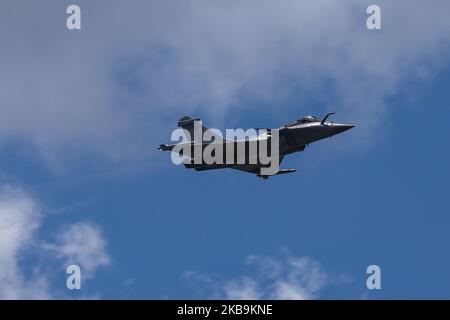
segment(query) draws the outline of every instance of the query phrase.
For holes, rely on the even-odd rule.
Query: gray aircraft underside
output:
[[[263,129],[261,134],[248,138],[234,141],[223,139],[223,137],[202,126],[202,134],[208,131],[209,135],[213,137],[210,141],[206,141],[191,139],[187,142],[179,143],[178,146],[183,146],[190,151],[188,158],[183,152],[177,152],[186,158],[184,164],[186,168],[192,168],[199,171],[229,168],[251,173],[263,178],[267,179],[269,175],[265,175],[261,173],[261,168],[268,166],[267,162],[260,158],[254,148],[250,146],[252,142],[266,142],[269,157],[271,154],[271,143],[272,137],[271,133],[273,129]],[[285,156],[292,153],[303,151],[310,143],[342,133],[354,127],[353,125],[329,122],[327,121],[328,117],[335,113],[328,113],[322,120],[314,116],[306,116],[300,119],[276,129],[279,135],[279,147],[278,152],[280,165]],[[209,164],[202,161],[198,163],[194,161],[194,150],[197,147],[203,151],[207,146],[216,146],[221,148],[222,152],[222,161],[216,161],[216,163]],[[187,137],[194,137],[194,124],[199,123],[200,119],[195,118],[186,117],[179,119],[178,126],[185,131]],[[176,145],[161,144],[158,149],[165,151],[173,151]],[[276,175],[295,172],[295,169],[279,169],[271,175]],[[233,149],[233,156],[231,161],[227,158],[228,152]],[[245,150],[244,157],[238,157],[238,150]]]

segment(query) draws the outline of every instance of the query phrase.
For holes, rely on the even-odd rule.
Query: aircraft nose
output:
[[[336,123],[332,125],[335,132],[335,134],[339,134],[344,132],[356,126],[353,125],[343,124]]]

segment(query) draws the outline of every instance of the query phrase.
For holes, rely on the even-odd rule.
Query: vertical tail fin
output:
[[[178,126],[184,129],[190,139],[192,142],[196,138],[200,138],[200,141],[195,141],[201,143],[202,138],[205,132],[209,130],[209,129],[202,125],[201,128],[201,137],[195,137],[194,132],[194,123],[197,122],[201,122],[200,118],[192,118],[188,116],[183,116],[178,122]],[[222,135],[216,134],[215,132],[211,134],[217,139],[223,139]]]

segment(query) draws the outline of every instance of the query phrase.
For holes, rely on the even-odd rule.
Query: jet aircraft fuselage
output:
[[[160,145],[159,149],[163,151],[169,151],[176,152],[184,156],[188,153],[189,155],[184,164],[186,168],[192,168],[198,171],[227,168],[235,169],[255,174],[265,179],[269,176],[295,172],[295,169],[280,169],[270,174],[263,174],[261,169],[267,167],[267,163],[263,163],[256,151],[250,146],[251,142],[267,142],[267,150],[271,149],[274,132],[276,129],[278,140],[278,147],[276,151],[279,162],[280,163],[286,155],[302,151],[311,143],[342,133],[354,127],[353,125],[330,122],[327,121],[328,117],[335,113],[328,113],[322,120],[314,116],[306,116],[296,121],[275,129],[262,129],[263,133],[249,138],[234,140],[236,139],[229,140],[223,139],[223,135],[219,135],[199,124],[202,137],[198,138],[198,131],[194,133],[194,125],[199,123],[200,119],[195,119],[188,117],[184,117],[178,122],[179,127],[183,128],[188,140],[182,143],[170,145],[164,144]],[[211,147],[221,147],[221,161],[217,161],[213,163],[207,161],[195,162],[194,160],[195,148],[199,148],[202,152]],[[239,149],[244,150],[246,155],[241,160],[238,156]],[[208,136],[213,138],[205,142],[202,136]],[[227,158],[232,153],[232,162]]]

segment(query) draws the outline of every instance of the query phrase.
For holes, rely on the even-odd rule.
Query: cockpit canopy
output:
[[[302,118],[297,120],[297,121],[290,123],[284,126],[287,127],[294,126],[296,125],[310,123],[316,122],[320,122],[321,121],[318,117],[310,115],[309,115]]]
[[[318,117],[309,115],[302,118],[297,121],[301,124],[306,123],[316,122],[320,122],[321,121]]]

